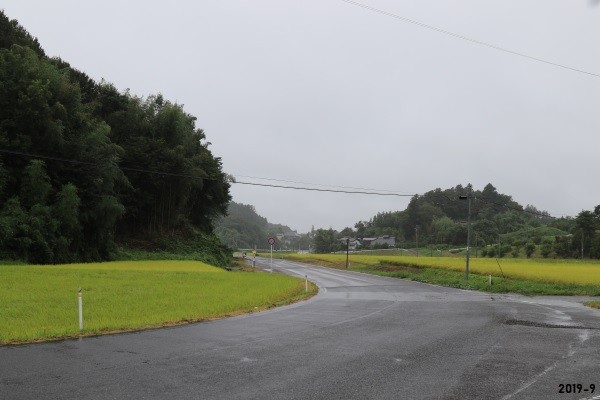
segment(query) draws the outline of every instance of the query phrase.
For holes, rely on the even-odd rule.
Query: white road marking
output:
[[[519,389],[512,393],[503,397],[502,396],[502,400],[507,400],[512,398],[512,397],[525,390],[535,383],[540,378],[545,375],[549,372],[556,367],[559,361],[557,361],[554,363],[539,374],[535,376],[528,381],[522,386]]]
[[[577,346],[575,346],[575,343],[570,343],[567,355],[558,360],[539,374],[535,376],[529,380],[522,386],[514,392],[501,398],[502,400],[506,400],[510,399],[514,396],[530,387],[532,385],[542,377],[552,370],[557,366],[559,362],[567,358],[571,357],[575,354],[577,350]],[[578,338],[579,342],[579,346],[589,339],[590,335],[589,330],[585,330],[579,333]],[[597,396],[592,399],[600,399],[600,396]]]
[[[600,399],[600,395],[597,395],[597,396],[585,398],[579,399],[582,400],[596,400]]]

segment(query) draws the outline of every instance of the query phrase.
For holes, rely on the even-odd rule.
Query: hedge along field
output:
[[[483,275],[503,276],[497,263],[499,263],[505,277],[516,279],[522,279],[547,283],[586,285],[600,285],[600,261],[559,260],[549,259],[514,259],[502,258],[497,262],[495,258],[471,258],[469,265],[470,272]],[[386,263],[391,264],[421,267],[426,267],[465,272],[465,258],[445,257],[374,256],[366,255],[350,255],[349,257],[350,264],[374,265]],[[309,259],[331,263],[337,266],[345,265],[346,254],[292,254],[284,257],[298,260]]]
[[[162,326],[210,319],[250,312],[293,301],[305,297],[303,280],[280,274],[241,272],[231,272],[196,261],[127,261],[118,262],[45,266],[20,265],[14,266],[0,265],[0,343],[4,344],[54,339]],[[84,332],[80,332],[78,326],[77,291],[81,286],[83,295]]]

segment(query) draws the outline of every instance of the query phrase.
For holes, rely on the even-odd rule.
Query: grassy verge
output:
[[[30,342],[134,330],[207,320],[256,311],[302,299],[316,293],[316,287],[311,285],[309,293],[305,293],[303,280],[284,275],[246,272],[230,272],[196,261],[131,261],[119,262],[47,266],[15,265],[0,265],[0,344]],[[81,286],[83,293],[84,315],[84,332],[78,330],[77,291]]]
[[[589,301],[591,302],[586,302],[585,305],[590,307],[600,309],[600,301]]]
[[[230,249],[223,245],[215,235],[201,233],[197,232],[193,233],[190,232],[186,237],[178,234],[164,235],[153,239],[149,238],[145,240],[137,239],[131,239],[120,243],[120,245],[112,255],[110,259],[120,261],[151,260],[193,260],[224,268],[228,267],[232,260]]]
[[[379,275],[412,280],[420,282],[464,289],[484,291],[494,293],[519,293],[527,295],[600,295],[600,286],[549,283],[526,280],[505,278],[493,276],[490,283],[489,276],[470,274],[466,282],[464,272],[423,267],[414,267],[394,265],[380,265],[378,266],[354,266],[353,270]]]
[[[579,263],[571,261],[510,260],[510,262],[501,259],[499,268],[494,259],[472,259],[470,265],[471,273],[467,282],[464,278],[464,259],[424,258],[408,257],[354,256],[350,255],[350,270],[429,283],[458,288],[478,290],[496,293],[519,293],[527,295],[587,295],[596,296],[600,295],[600,264],[596,262]],[[285,257],[293,260],[307,262],[331,268],[345,268],[345,255],[327,254],[322,255],[314,254],[295,254]],[[490,274],[492,278],[492,285],[488,284]]]

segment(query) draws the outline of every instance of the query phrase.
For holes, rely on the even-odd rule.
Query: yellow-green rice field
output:
[[[498,276],[502,276],[501,269],[507,278],[522,279],[550,283],[585,285],[600,285],[600,260],[587,261],[543,259],[518,259],[502,258],[497,262],[495,258],[470,258],[470,271],[477,274]],[[385,263],[412,266],[437,268],[458,271],[465,271],[465,258],[437,257],[381,256],[359,255],[349,255],[350,264],[373,265]],[[339,266],[345,265],[346,254],[289,254],[284,258],[299,260],[315,260]]]
[[[216,318],[259,310],[305,297],[303,280],[283,275],[254,272],[231,272],[195,261],[122,261],[118,262],[43,266],[21,265],[0,265],[0,344],[16,343],[140,329]],[[82,287],[83,299],[84,331],[80,333],[78,325],[77,292]],[[311,286],[311,292],[317,290]]]

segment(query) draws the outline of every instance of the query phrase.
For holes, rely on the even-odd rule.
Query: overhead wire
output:
[[[309,191],[338,193],[401,197],[411,197],[424,195],[419,193],[411,194],[401,193],[393,191],[342,186],[326,185],[271,178],[263,178],[247,176],[242,176],[247,178],[294,183],[299,183],[316,186],[324,186],[341,189],[330,189],[271,184],[233,180],[229,183],[252,186],[267,187]],[[66,158],[18,151],[5,149],[0,149],[0,153],[19,156],[65,162],[75,164],[102,167],[102,165],[97,163]],[[514,211],[526,213],[541,217],[555,219],[559,218],[543,212],[536,212],[505,204],[498,203],[481,197],[472,197],[475,199],[491,204],[510,209]],[[187,174],[174,173],[148,169],[130,167],[119,165],[118,167],[123,170],[137,172],[196,179],[198,177]],[[450,201],[458,201],[442,193],[430,193],[435,196],[441,196]],[[200,177],[206,180],[215,180],[218,178],[210,177]],[[358,189],[356,190],[344,190],[346,189]]]
[[[256,183],[234,180],[229,182],[235,184],[258,186],[280,188],[313,191],[341,193],[354,194],[377,195],[384,196],[413,197],[415,194],[406,194],[390,191],[386,191],[380,190],[328,185],[323,185],[307,183],[302,183],[308,185],[338,187],[344,189],[359,189],[357,190],[325,189],[305,187]],[[0,153],[42,159],[64,162],[75,164],[102,167],[102,165],[97,163],[53,156],[23,152],[5,149],[0,149]],[[119,165],[118,167],[123,170],[130,171],[188,178],[198,178],[188,174],[174,173],[170,172],[130,167]],[[251,178],[287,182],[295,182],[291,181],[269,178],[261,178],[253,177]],[[200,177],[203,179],[211,180],[215,180],[218,178],[206,177]]]
[[[326,184],[321,184],[290,180],[270,178],[251,176],[240,175],[234,174],[236,178],[238,177],[252,179],[290,183],[302,184],[307,185],[324,187],[328,187],[344,189],[349,189],[369,191],[383,192],[394,193],[398,193],[398,191],[388,190],[370,188],[347,186],[334,185]]]
[[[103,165],[97,163],[72,159],[60,157],[29,153],[4,149],[0,149],[0,153],[12,155],[25,156],[25,157],[42,159],[65,162],[73,164],[86,165],[90,166],[103,167]],[[176,173],[154,170],[117,165],[120,169],[129,171],[147,173],[169,176],[181,177],[194,179],[199,177],[197,177],[187,174]],[[215,180],[218,178],[207,177],[200,177],[206,180]]]
[[[427,29],[475,44],[513,55],[528,59],[534,61],[561,68],[575,72],[584,74],[598,78],[600,78],[600,74],[558,63],[550,61],[524,53],[515,51],[486,42],[468,37],[463,35],[415,20],[381,9],[374,7],[352,0],[339,0],[341,1],[354,6],[358,7],[396,19]]]
[[[357,191],[343,190],[329,189],[317,188],[301,187],[281,185],[256,183],[236,181],[232,183],[255,186],[270,187],[309,191],[330,192],[336,193],[357,194],[374,195],[385,196],[408,197],[414,197],[416,194],[403,194],[391,192],[379,192]]]

